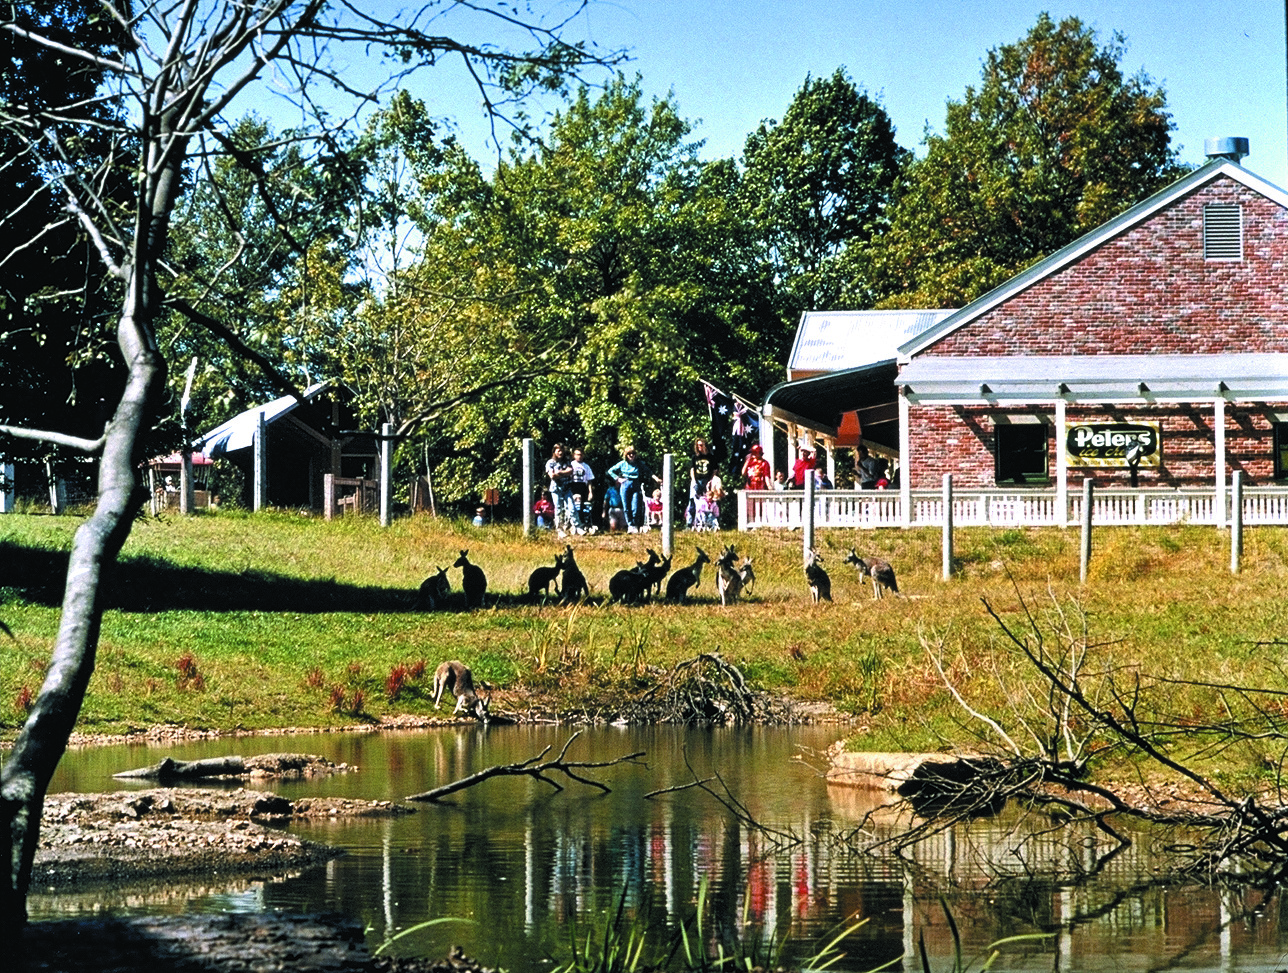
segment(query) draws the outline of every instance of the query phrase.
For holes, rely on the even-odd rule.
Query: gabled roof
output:
[[[895,359],[900,346],[955,312],[951,309],[912,310],[850,311],[809,311],[802,315],[787,365],[788,379],[863,367]]]
[[[259,413],[264,412],[266,424],[271,424],[295,410],[300,405],[296,397],[288,395],[248,410],[205,433],[194,443],[194,447],[210,458],[216,458],[227,453],[250,447],[253,443]],[[330,381],[312,385],[304,391],[304,399],[310,400],[331,385]]]
[[[901,344],[898,349],[899,362],[905,363],[938,341],[1030,287],[1080,259],[1117,236],[1144,222],[1184,197],[1220,177],[1229,177],[1288,210],[1288,193],[1232,161],[1225,159],[1215,159],[1038,262],[1006,282]]]

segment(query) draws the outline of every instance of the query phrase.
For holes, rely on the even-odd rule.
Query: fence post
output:
[[[943,500],[942,555],[942,578],[946,581],[951,579],[953,571],[953,496],[952,473],[945,473],[943,477]]]
[[[1240,572],[1243,541],[1243,497],[1242,470],[1235,470],[1232,475],[1231,506],[1231,557],[1230,568],[1231,572],[1236,574]]]
[[[1083,480],[1083,505],[1081,521],[1080,581],[1085,584],[1087,580],[1091,553],[1093,482],[1089,476]]]
[[[392,518],[392,469],[393,427],[391,423],[385,422],[381,426],[380,465],[380,526],[389,528]]]
[[[257,415],[253,452],[254,465],[253,510],[258,511],[268,506],[268,458],[267,425],[264,411],[259,411]]]
[[[662,472],[662,523],[661,527],[662,537],[662,556],[666,558],[672,557],[673,551],[674,519],[674,459],[672,453],[665,453],[663,457]]]
[[[535,494],[533,481],[535,461],[534,442],[532,438],[523,438],[522,443],[522,493],[521,502],[523,531],[524,537],[531,538],[534,532],[533,498]]]
[[[804,478],[802,514],[803,563],[808,564],[811,550],[813,550],[815,541],[814,506],[815,482],[812,470],[807,470]]]

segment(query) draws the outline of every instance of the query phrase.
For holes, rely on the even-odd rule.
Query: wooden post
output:
[[[259,411],[257,415],[253,449],[254,467],[253,499],[252,510],[257,511],[268,507],[268,458],[267,425],[264,411]]]
[[[14,508],[14,486],[15,468],[13,464],[0,461],[0,513],[12,513]]]
[[[392,519],[392,463],[393,441],[393,425],[387,422],[381,425],[380,463],[380,526],[390,527]]]
[[[324,510],[324,516],[326,520],[331,520],[334,516],[336,505],[336,474],[328,473],[323,476],[324,494],[323,502]]]
[[[1083,504],[1081,524],[1080,577],[1080,581],[1085,584],[1087,580],[1091,553],[1093,490],[1093,481],[1089,477],[1083,479]]]
[[[1056,505],[1058,525],[1063,529],[1069,527],[1068,468],[1067,437],[1067,401],[1063,398],[1058,398],[1055,403],[1056,474]]]
[[[946,581],[951,579],[953,571],[953,496],[952,473],[943,474],[943,500],[942,555],[942,578]]]
[[[663,557],[673,557],[674,525],[674,458],[672,453],[665,453],[663,457],[662,470],[662,523],[661,527],[662,537],[661,544]]]
[[[802,518],[803,552],[803,563],[808,564],[810,555],[815,545],[815,513],[814,509],[815,485],[815,478],[812,470],[807,470],[804,479]]]
[[[1231,572],[1236,574],[1240,572],[1243,541],[1243,495],[1242,470],[1235,470],[1232,475],[1231,506],[1231,559],[1230,566]]]
[[[522,499],[523,533],[525,537],[532,538],[535,529],[533,508],[535,495],[534,489],[535,446],[532,438],[523,438],[522,443]]]
[[[1227,524],[1226,470],[1227,466],[1225,421],[1226,413],[1224,397],[1218,397],[1214,404],[1214,451],[1215,481],[1214,514],[1216,525],[1223,529]]]
[[[185,447],[182,457],[180,476],[180,514],[192,514],[195,504],[195,499],[193,479],[193,469],[191,449]],[[187,444],[188,436],[185,428],[184,441]]]
[[[910,404],[905,390],[898,394],[899,436],[899,460],[900,526],[906,528],[912,525],[911,482],[912,473],[911,460]]]

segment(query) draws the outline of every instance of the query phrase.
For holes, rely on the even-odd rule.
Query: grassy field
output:
[[[1027,629],[1027,612],[1048,646],[1059,648],[1061,625],[1087,643],[1090,667],[1130,674],[1288,689],[1280,658],[1288,598],[1288,531],[1268,527],[1247,532],[1243,573],[1229,573],[1228,535],[1207,527],[1103,528],[1096,533],[1090,581],[1078,584],[1078,530],[958,530],[958,573],[943,582],[938,531],[820,532],[835,603],[813,606],[804,583],[798,532],[676,536],[676,566],[692,558],[695,542],[714,555],[728,542],[753,559],[758,583],[752,597],[729,608],[719,606],[709,569],[693,602],[629,607],[601,603],[609,576],[661,545],[658,535],[578,538],[577,557],[598,602],[567,609],[526,604],[526,576],[563,546],[551,536],[525,540],[517,527],[414,518],[384,530],[368,518],[329,522],[287,513],[221,514],[139,520],[108,589],[99,658],[78,729],[106,734],[168,723],[210,729],[335,726],[400,714],[431,714],[430,679],[437,662],[458,657],[498,689],[494,709],[611,715],[616,701],[643,688],[674,663],[714,649],[743,668],[752,684],[853,713],[871,749],[918,749],[971,740],[979,731],[946,691],[935,658],[980,712],[1010,718],[1032,706],[1033,682],[984,601],[1011,624]],[[78,518],[23,514],[0,517],[0,617],[14,637],[0,636],[0,736],[13,738],[42,679],[57,624],[64,557]],[[486,610],[416,611],[413,598],[422,579],[466,549],[488,575],[490,599]],[[907,598],[871,601],[871,589],[841,563],[850,546],[891,560]],[[1170,693],[1167,706],[1199,722],[1225,711],[1220,692],[1181,687]],[[457,592],[461,571],[448,569]]]

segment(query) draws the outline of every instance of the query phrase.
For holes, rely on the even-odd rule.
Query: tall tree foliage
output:
[[[891,231],[871,251],[888,304],[902,306],[960,306],[1174,180],[1180,173],[1170,141],[1172,125],[1164,91],[1143,72],[1127,78],[1120,67],[1126,44],[1119,33],[1101,46],[1094,31],[1072,16],[1057,23],[1044,13],[1023,39],[988,52],[978,88],[969,87],[961,101],[949,101],[944,135],[927,134],[925,156],[911,167],[893,210]]]
[[[793,328],[802,310],[871,305],[870,289],[845,256],[848,249],[861,246],[883,231],[887,224],[887,208],[896,179],[911,154],[897,145],[891,120],[880,104],[858,88],[842,68],[823,80],[807,77],[779,122],[765,121],[746,140],[743,162],[746,171],[741,193],[763,254],[777,283],[777,298],[781,316]]]
[[[62,195],[51,186],[41,157],[12,133],[0,127],[0,221],[9,240],[23,242],[0,255],[0,411],[0,422],[59,428],[82,435],[96,435],[110,411],[108,400],[118,393],[123,377],[112,344],[108,317],[114,290],[104,282],[95,254],[84,245]],[[12,111],[35,112],[64,101],[80,101],[89,107],[103,76],[99,67],[38,43],[19,32],[0,32],[0,102]],[[98,3],[75,0],[33,0],[11,13],[25,29],[44,32],[54,41],[96,53],[109,52],[122,33],[119,25],[103,14]],[[94,152],[104,139],[95,122],[112,123],[109,107],[87,108],[85,122],[66,135],[76,151]],[[4,454],[52,457],[55,452],[46,442],[9,442],[0,447]],[[127,172],[105,174],[110,192],[129,177]]]
[[[123,545],[143,497],[137,474],[144,437],[157,418],[168,365],[157,339],[156,323],[169,306],[182,308],[193,321],[235,342],[219,320],[180,298],[164,273],[172,223],[193,154],[221,148],[237,157],[226,112],[272,68],[298,81],[297,103],[310,105],[310,82],[325,79],[341,91],[353,90],[328,67],[331,44],[392,53],[399,74],[434,64],[447,53],[464,59],[480,79],[499,76],[511,92],[536,84],[555,84],[567,70],[603,60],[561,40],[560,29],[469,2],[431,3],[388,20],[346,4],[318,0],[181,0],[176,3],[146,1],[95,9],[111,27],[112,40],[104,45],[92,34],[63,36],[56,15],[33,20],[26,5],[0,3],[0,36],[65,64],[67,72],[88,71],[99,76],[88,98],[83,91],[52,92],[47,100],[34,98],[21,86],[6,87],[0,112],[5,164],[20,157],[72,215],[120,297],[113,317],[122,378],[104,430],[95,439],[62,430],[3,425],[0,433],[95,455],[100,463],[95,513],[78,528],[72,543],[60,625],[44,683],[0,776],[0,939],[19,944],[45,791],[75,722],[94,663],[101,616],[98,585]],[[484,38],[476,42],[447,35],[443,17],[455,9],[469,14],[460,29],[485,27]],[[529,51],[513,54],[487,41],[486,32],[518,29]],[[5,221],[6,253],[31,247],[41,239],[40,231],[21,239]],[[111,177],[124,164],[132,177],[120,187]]]
[[[629,439],[649,451],[675,448],[701,424],[700,376],[758,389],[777,367],[783,344],[759,342],[762,331],[774,330],[764,288],[747,275],[751,242],[734,203],[738,174],[729,162],[702,164],[688,126],[669,99],[645,101],[638,83],[620,77],[596,98],[583,88],[554,119],[541,145],[516,144],[490,179],[458,147],[447,147],[443,164],[424,185],[423,258],[365,312],[355,331],[366,333],[368,387],[384,389],[381,407],[408,431],[421,430],[439,467],[439,488],[444,496],[471,496],[483,485],[515,486],[518,441],[527,436],[573,440],[602,457]]]

